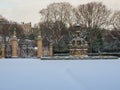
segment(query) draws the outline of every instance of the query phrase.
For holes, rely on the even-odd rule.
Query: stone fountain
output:
[[[70,50],[70,56],[79,57],[87,57],[88,56],[87,53],[88,48],[87,50],[88,45],[86,40],[82,37],[82,33],[80,31],[76,31],[76,33],[75,37],[71,40],[69,44]]]

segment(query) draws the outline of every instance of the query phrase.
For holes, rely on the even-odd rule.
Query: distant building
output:
[[[4,24],[9,23],[1,14],[0,17],[0,24]]]
[[[25,23],[23,21],[21,25],[24,31],[24,34],[29,34],[33,33],[33,31],[32,27],[31,22],[29,23]]]

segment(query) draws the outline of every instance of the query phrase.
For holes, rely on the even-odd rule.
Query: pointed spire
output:
[[[16,40],[17,40],[17,35],[16,37],[17,32],[16,34],[16,28],[14,28],[13,35],[13,39]]]
[[[16,37],[16,31],[14,31],[13,36]]]
[[[41,31],[39,29],[38,34],[38,38],[41,38]]]
[[[16,28],[14,26],[13,31],[13,37],[16,37]]]

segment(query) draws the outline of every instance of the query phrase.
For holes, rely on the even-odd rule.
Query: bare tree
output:
[[[49,5],[48,6],[46,9],[42,9],[40,12],[40,13],[42,16],[42,21],[51,21],[49,22],[53,21],[52,22],[60,21],[70,25],[75,22],[75,13],[74,15],[75,9],[74,10],[73,6],[66,2],[62,2],[60,3],[53,3]]]
[[[66,28],[65,24],[59,21],[57,21],[54,23],[50,22],[46,24],[47,23],[40,23],[40,27],[42,32],[42,35],[43,39],[47,40],[49,42],[58,43],[64,36],[65,35],[66,35],[68,29]]]
[[[77,19],[78,17],[78,22],[83,25],[87,27],[88,27],[95,28],[93,27],[103,28],[104,26],[107,27],[104,25],[107,25],[109,18],[109,17],[111,13],[111,11],[107,9],[105,5],[104,5],[100,2],[91,2],[91,3],[80,5],[79,4],[78,11],[76,14]]]
[[[13,34],[14,29],[16,29],[17,34],[18,38],[21,37],[22,37],[23,31],[23,29],[20,24],[14,22],[10,22],[1,16],[0,21],[0,35],[2,39],[1,41],[6,44],[8,43],[10,39]]]
[[[113,44],[116,44],[117,45],[117,44],[120,44],[120,37],[119,36],[120,36],[120,11],[115,11],[115,12],[113,12],[113,13],[110,20],[110,23],[112,25],[113,28],[112,28],[112,31],[111,31],[112,33],[110,33],[110,34],[113,40],[114,40]],[[116,34],[113,33],[116,32]],[[116,43],[114,43],[115,41]],[[116,44],[116,43],[118,43]],[[115,46],[115,45],[114,46]]]
[[[111,18],[111,24],[113,25],[113,29],[118,30],[120,30],[120,11],[115,11]]]
[[[43,25],[47,27],[45,28],[50,31],[47,32],[51,31],[50,32],[49,34],[51,34],[49,38],[50,41],[52,36],[53,37],[57,40],[55,41],[58,42],[61,38],[62,40],[63,34],[64,36],[63,31],[67,30],[64,28],[71,25],[74,23],[75,23],[75,19],[74,8],[69,3],[63,2],[61,3],[53,3],[49,5],[48,6],[46,9],[42,9],[40,12],[41,17],[41,21],[45,24]]]
[[[107,27],[107,26],[109,22],[109,18],[111,13],[111,11],[107,9],[105,5],[104,5],[100,2],[93,2],[89,3],[81,5],[78,6],[78,9],[76,13],[76,18],[77,16],[78,20],[77,22],[81,25],[85,27],[86,27],[88,33],[88,37],[90,45],[90,52],[92,52],[93,47],[94,37],[98,35],[100,33],[99,29],[100,31],[100,28],[104,28]]]
[[[120,50],[120,30],[106,30],[106,32],[104,34],[104,50],[106,51],[119,52]]]

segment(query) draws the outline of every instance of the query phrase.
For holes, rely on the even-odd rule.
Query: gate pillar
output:
[[[40,31],[37,38],[37,46],[38,48],[37,53],[37,57],[40,58],[42,57],[42,39]]]
[[[53,46],[51,42],[50,44],[50,57],[54,56],[53,55]]]
[[[17,51],[18,47],[17,39],[15,30],[14,33],[12,40],[12,57],[15,58],[13,57],[18,57]]]
[[[5,58],[5,44],[2,44],[1,52],[2,51],[1,57],[4,58]]]

